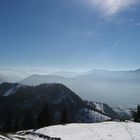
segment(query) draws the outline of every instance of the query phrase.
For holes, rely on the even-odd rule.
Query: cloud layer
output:
[[[137,0],[86,0],[90,5],[97,8],[103,12],[106,16],[111,16],[117,14],[117,13],[123,11],[121,10],[125,10],[125,9],[130,7],[132,5],[137,3],[139,1]]]

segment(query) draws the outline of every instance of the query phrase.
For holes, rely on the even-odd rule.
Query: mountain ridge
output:
[[[130,71],[123,71],[119,72],[113,71],[115,72],[105,71],[100,70],[102,71],[95,70],[93,73],[93,71],[86,74],[82,74],[82,75],[70,78],[62,77],[63,76],[45,75],[33,75],[22,80],[20,83],[30,85],[37,85],[43,83],[47,83],[51,82],[56,83],[61,83],[65,85],[71,89],[75,92],[81,97],[86,100],[94,100],[102,102],[105,102],[114,106],[119,106],[117,105],[124,106],[136,106],[139,102],[140,95],[139,94],[140,89],[139,85],[140,79],[140,72],[139,74],[140,69],[136,69],[138,70]],[[133,98],[136,97],[135,99]]]
[[[0,127],[0,131],[9,132],[26,129],[31,129],[45,126],[50,125],[61,124],[62,122],[67,123],[78,123],[82,122],[83,123],[104,121],[110,119],[109,117],[99,113],[93,110],[88,109],[87,107],[81,98],[72,91],[65,86],[61,84],[53,83],[49,83],[51,84],[43,84],[36,86],[31,86],[21,85],[13,92],[16,92],[5,96],[3,92],[0,97]],[[6,87],[5,92],[7,94],[6,88],[9,91],[9,87],[13,88],[13,84],[9,84],[5,85],[7,83],[3,84]]]

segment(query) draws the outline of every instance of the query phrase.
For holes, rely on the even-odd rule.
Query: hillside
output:
[[[103,114],[108,116],[113,119],[125,120],[129,120],[133,118],[133,109],[131,108],[124,108],[116,107],[112,107],[105,103],[98,102],[84,101],[88,108],[95,110]]]
[[[4,83],[0,85],[0,119],[0,131],[8,132],[21,130],[26,129],[37,128],[50,125],[54,125],[64,123],[84,123],[99,122],[110,119],[109,117],[94,110],[87,108],[87,107],[81,98],[78,96],[72,91],[65,86],[61,84],[43,84],[36,86],[27,86],[19,84],[16,84]]]
[[[77,124],[61,125],[46,127],[36,130],[25,131],[21,131],[15,134],[1,134],[0,136],[0,140],[3,140],[4,138],[7,140],[13,139],[14,140],[28,139],[33,140],[139,140],[140,138],[140,133],[139,135],[140,130],[140,126],[138,123],[128,122],[130,123],[112,122],[105,122],[103,123],[85,124]]]
[[[50,127],[38,130],[36,132],[40,133],[45,134],[45,132],[48,132],[48,135],[58,137],[58,136],[63,139],[66,140],[94,140],[132,140],[138,140],[140,139],[140,135],[139,133],[140,129],[140,125],[136,123],[128,123],[110,122],[103,122],[105,123],[89,124],[75,124],[63,126],[59,126],[58,128],[54,126],[55,127]]]

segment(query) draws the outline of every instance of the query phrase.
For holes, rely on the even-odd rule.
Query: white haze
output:
[[[99,101],[107,103],[114,106],[124,106],[122,107],[129,106],[135,106],[139,104],[140,98],[140,93],[139,95],[140,87],[139,85],[140,81],[140,70],[132,71],[107,71],[93,70],[95,71],[88,72],[76,77],[70,78],[53,75],[33,75],[22,80],[21,83],[26,84],[32,85],[36,85],[42,83],[54,83],[52,82],[58,83],[62,83],[68,87],[84,99],[90,100],[93,101]]]

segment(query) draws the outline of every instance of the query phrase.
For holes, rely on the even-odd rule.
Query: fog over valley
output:
[[[67,86],[85,100],[98,101],[107,103],[114,106],[132,107],[136,106],[139,102],[140,96],[139,92],[140,88],[139,84],[140,80],[140,71],[138,68],[137,70],[125,71],[116,71],[100,70],[96,70],[80,72],[59,71],[44,75],[40,74],[33,74],[24,78],[19,78],[18,80],[18,76],[5,76],[1,74],[1,83],[4,82],[18,82],[22,84],[29,85],[36,85],[44,83],[61,83]]]

